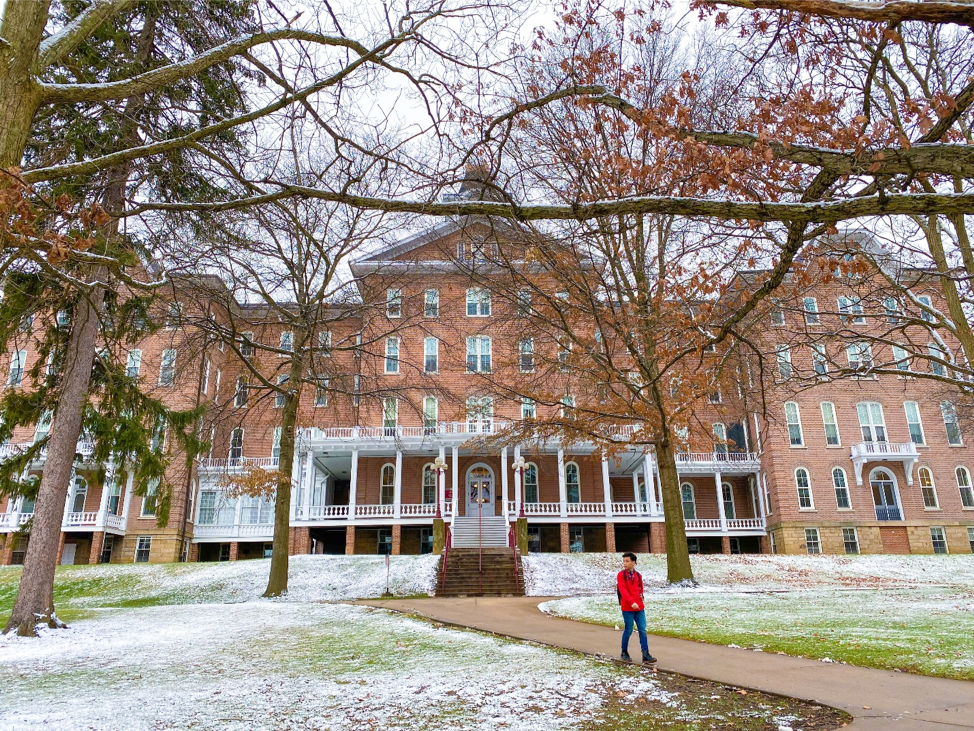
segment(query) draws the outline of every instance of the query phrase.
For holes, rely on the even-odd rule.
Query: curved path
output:
[[[921,676],[837,664],[650,635],[650,649],[659,660],[660,669],[724,683],[814,701],[847,711],[855,720],[848,728],[858,731],[952,731],[974,728],[974,683]],[[620,641],[619,630],[546,615],[537,608],[545,597],[491,598],[468,597],[370,601],[368,605],[421,615],[437,621],[592,654],[617,655]],[[630,643],[638,647],[635,636]]]

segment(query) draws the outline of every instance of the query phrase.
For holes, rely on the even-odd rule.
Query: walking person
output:
[[[623,570],[617,574],[617,595],[619,599],[624,622],[621,659],[628,662],[633,661],[628,652],[628,646],[634,623],[638,632],[643,664],[655,665],[657,661],[649,652],[648,647],[642,577],[635,569],[637,558],[633,552],[624,552],[623,557]]]

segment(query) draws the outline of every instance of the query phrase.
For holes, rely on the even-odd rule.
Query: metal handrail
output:
[[[444,544],[444,548],[442,565],[441,590],[445,588],[445,583],[449,551],[452,544],[452,529],[445,525],[446,532]]]

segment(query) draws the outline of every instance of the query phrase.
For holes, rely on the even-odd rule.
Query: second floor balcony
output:
[[[871,462],[898,462],[902,464],[906,475],[908,485],[913,485],[913,467],[919,458],[919,453],[915,444],[911,442],[899,443],[880,441],[864,441],[852,445],[850,457],[853,464],[857,485],[861,486],[863,482],[862,474],[864,465]]]

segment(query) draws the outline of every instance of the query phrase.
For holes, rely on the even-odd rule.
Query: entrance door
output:
[[[494,516],[494,494],[493,475],[490,469],[485,466],[475,466],[467,473],[466,498],[466,513],[467,517]]]
[[[877,520],[901,520],[900,511],[896,501],[895,486],[892,476],[884,470],[877,470],[872,475],[870,480]]]
[[[63,565],[74,565],[75,561],[75,556],[77,547],[77,543],[65,543],[64,547],[63,547],[61,563]]]

